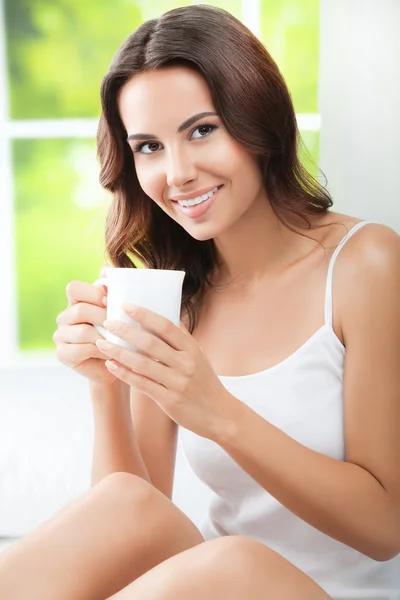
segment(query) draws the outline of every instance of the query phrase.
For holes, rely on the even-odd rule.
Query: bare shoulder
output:
[[[365,277],[372,282],[377,278],[380,280],[385,277],[394,275],[399,272],[400,266],[400,236],[395,230],[383,224],[369,223],[354,234],[348,241],[341,252],[338,259],[338,270],[343,278],[355,277],[359,280]]]
[[[400,237],[395,230],[385,225],[370,223],[359,230],[348,240],[339,255],[335,265],[334,282],[336,309],[343,337],[345,341],[354,335],[359,335],[359,330],[363,321],[371,324],[371,320],[378,316],[381,327],[389,326],[390,322],[395,323],[399,317],[400,285]]]

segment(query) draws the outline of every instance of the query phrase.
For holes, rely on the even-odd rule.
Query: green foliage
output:
[[[39,118],[94,117],[99,115],[99,85],[115,52],[127,36],[143,22],[141,10],[137,3],[123,1],[113,2],[106,0],[86,0],[82,3],[75,0],[5,0],[6,29],[9,63],[11,117],[15,119]]]
[[[66,306],[65,286],[68,282],[75,279],[91,281],[98,277],[104,254],[103,229],[108,199],[97,183],[97,168],[95,157],[95,145],[93,141],[55,139],[57,140],[16,140],[13,145],[16,187],[15,192],[18,289],[19,339],[21,349],[51,347],[56,317]]]
[[[74,278],[90,282],[97,278],[104,256],[103,227],[109,200],[99,185],[94,140],[66,139],[40,139],[36,140],[15,140],[12,147],[15,179],[15,193],[19,340],[21,350],[53,348],[52,336],[56,326],[55,318],[66,306],[65,285]],[[113,56],[126,37],[146,20],[158,16],[167,10],[202,1],[154,0],[84,0],[3,0],[5,5],[8,64],[10,92],[10,115],[12,119],[37,119],[86,117],[95,118],[99,115],[99,86]],[[261,0],[261,37],[283,72],[293,96],[297,112],[315,111],[317,103],[318,47],[318,0]],[[318,132],[303,132],[303,138],[314,164],[302,153],[306,165],[315,175],[318,158]],[[211,4],[225,9],[241,19],[241,0],[214,0]]]
[[[262,0],[261,39],[277,63],[287,82],[292,95],[294,104],[297,112],[317,112],[317,97],[319,50],[319,0],[286,0],[277,2],[276,0]]]

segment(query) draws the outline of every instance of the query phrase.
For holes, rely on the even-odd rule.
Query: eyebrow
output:
[[[192,125],[199,120],[205,117],[212,116],[217,116],[216,112],[207,111],[205,112],[197,113],[191,117],[186,120],[178,127],[177,132],[181,133]],[[144,140],[157,138],[156,134],[146,133],[139,133],[137,134],[131,134],[127,136],[127,141],[132,140]]]

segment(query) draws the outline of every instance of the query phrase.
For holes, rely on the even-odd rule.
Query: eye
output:
[[[137,153],[150,154],[156,152],[159,148],[160,144],[157,142],[146,142],[144,143],[140,143],[136,146],[133,149],[133,153]]]
[[[217,125],[209,124],[204,124],[195,128],[192,133],[191,136],[192,139],[198,139],[204,137],[206,137],[216,129],[217,129]],[[194,135],[197,131],[200,135]]]

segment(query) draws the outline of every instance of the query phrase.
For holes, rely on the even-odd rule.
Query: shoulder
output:
[[[357,326],[379,314],[382,326],[387,326],[391,320],[399,318],[400,294],[400,237],[396,231],[385,225],[372,223],[366,225],[356,232],[347,242],[339,254],[335,266],[334,283],[342,330],[344,338],[348,337]]]
[[[400,241],[400,235],[392,228],[383,224],[372,222],[368,222],[355,232],[347,241],[338,255],[335,265],[335,277],[341,274],[345,277],[357,273],[368,271],[369,275],[373,276],[371,269],[380,270],[384,268],[389,269],[394,267],[399,263]],[[364,220],[347,215],[330,211],[320,220],[322,226],[328,227],[326,235],[319,240],[325,248],[330,250],[329,254],[334,251],[344,237],[348,233],[356,226],[364,222]]]
[[[358,283],[371,284],[392,276],[398,275],[400,267],[400,236],[390,227],[381,224],[369,223],[354,233],[342,249],[337,259],[338,275],[343,281],[351,282],[354,278]],[[350,289],[354,288],[354,285],[350,285]]]

